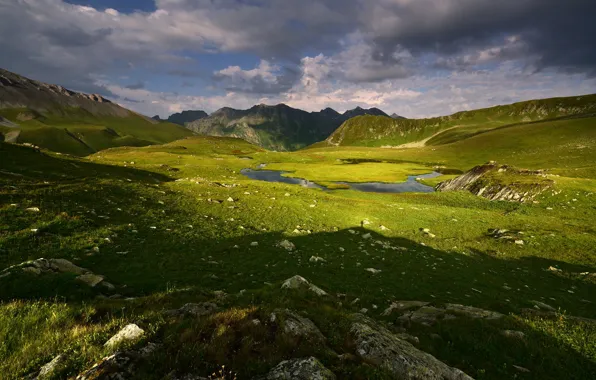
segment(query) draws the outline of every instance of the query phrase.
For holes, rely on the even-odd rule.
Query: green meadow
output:
[[[68,357],[52,378],[72,378],[112,351],[102,344],[127,323],[136,323],[147,332],[137,346],[158,341],[162,348],[133,377],[140,379],[163,379],[174,371],[206,377],[224,367],[242,379],[263,375],[283,359],[314,355],[340,378],[373,379],[393,378],[383,369],[358,359],[348,335],[351,314],[362,311],[397,333],[406,331],[419,339],[415,346],[476,379],[590,379],[596,374],[596,136],[593,117],[539,122],[484,129],[448,130],[432,138],[426,147],[405,149],[369,147],[315,147],[291,153],[270,152],[235,138],[189,137],[162,145],[110,148],[82,158],[8,144],[0,144],[0,269],[38,258],[63,258],[103,276],[116,287],[110,292],[80,284],[70,273],[36,276],[22,271],[0,279],[0,378],[17,379],[33,372],[60,353]],[[287,175],[328,185],[332,182],[404,182],[407,176],[441,170],[446,174],[423,182],[432,185],[491,160],[518,168],[544,169],[555,186],[529,203],[493,202],[466,192],[381,194],[342,189],[323,190],[247,179],[240,170],[266,164],[266,169],[287,171]],[[498,320],[454,319],[427,326],[402,324],[397,313],[383,313],[395,301],[424,301],[436,306],[452,303],[496,311],[506,316]],[[324,343],[286,337],[266,322],[273,309],[294,309],[313,321],[327,339]],[[163,313],[189,302],[217,302],[219,310],[210,316],[172,320]],[[309,292],[279,289],[284,280],[300,275],[330,294],[321,298]],[[493,229],[508,230],[524,243],[494,237]],[[534,313],[536,301],[552,306],[556,313],[545,315]],[[512,340],[501,333],[506,329],[524,332],[524,340]],[[291,253],[277,245],[286,238],[297,247]],[[101,137],[92,140],[100,150]]]

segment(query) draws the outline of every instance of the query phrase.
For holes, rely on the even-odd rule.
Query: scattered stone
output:
[[[525,335],[522,331],[508,330],[505,330],[501,331],[501,333],[504,337],[517,339],[522,340],[524,339]]]
[[[295,244],[286,239],[281,241],[277,244],[278,246],[285,249],[290,252],[296,249]]]
[[[379,227],[381,231],[389,231],[389,228],[385,227],[386,226],[382,225]]]
[[[515,240],[515,244],[518,245],[524,245],[524,241],[522,240]]]
[[[298,275],[297,275],[288,279],[282,284],[281,289],[296,289],[305,288],[311,291],[320,296],[324,296],[328,294],[323,290],[312,284],[304,278]]]
[[[359,357],[369,363],[387,370],[396,378],[400,379],[423,380],[471,380],[473,379],[457,368],[450,367],[429,354],[419,350],[410,343],[397,337],[385,328],[379,325],[371,319],[361,315],[356,315],[350,330],[350,335],[356,345],[356,352]]]
[[[374,268],[367,268],[364,270],[373,274],[377,274],[381,272],[382,271]]]
[[[291,379],[296,380],[333,380],[337,377],[319,361],[313,357],[303,359],[295,359],[282,361],[267,374],[262,380],[287,380]]]
[[[532,372],[528,369],[520,366],[514,365],[513,364],[513,368],[514,368],[518,371],[524,373],[529,373]]]
[[[432,325],[445,315],[445,311],[446,310],[431,306],[423,306],[417,310],[408,312],[401,316],[398,320],[405,322],[413,322],[428,326]]]
[[[367,239],[371,238],[372,235],[369,233],[365,233],[367,234],[363,234],[362,237],[363,239]]]
[[[254,246],[252,247],[257,246],[260,244],[257,242],[252,242],[251,241],[250,246]]]
[[[234,202],[234,199],[231,197],[230,197],[226,199],[228,200],[226,201],[230,202]]]
[[[310,257],[309,262],[313,262],[315,263],[320,261],[321,262],[325,262],[327,261],[323,258],[318,256],[311,256],[311,259]]]
[[[532,300],[531,303],[535,305],[535,307],[536,307],[541,310],[551,311],[555,311],[557,310],[553,307],[547,304],[540,301]]]
[[[144,331],[135,324],[129,324],[123,328],[116,334],[109,339],[104,345],[109,348],[112,348],[124,342],[133,342],[138,340],[144,335]]]
[[[37,207],[29,207],[31,208],[27,208],[26,211],[33,212],[40,212],[40,209]]]

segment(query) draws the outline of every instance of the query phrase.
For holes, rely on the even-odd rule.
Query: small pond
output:
[[[420,183],[416,179],[421,179],[434,178],[442,175],[436,171],[428,174],[409,176],[406,182],[396,183],[364,182],[366,183],[338,182],[334,182],[334,184],[342,185],[346,185],[354,190],[366,192],[389,193],[419,192],[424,193],[434,192],[434,188]],[[282,175],[288,172],[271,170],[260,170],[244,169],[240,172],[251,179],[270,182],[278,182],[298,185],[309,188],[316,188],[328,191],[330,190],[326,188],[315,183],[304,179],[287,177]]]

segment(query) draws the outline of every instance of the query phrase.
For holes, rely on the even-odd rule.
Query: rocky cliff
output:
[[[455,191],[466,190],[476,195],[492,200],[523,202],[532,201],[537,196],[554,185],[554,181],[546,178],[546,174],[542,171],[520,170],[512,168],[506,165],[499,165],[493,161],[486,164],[477,166],[462,175],[451,180],[440,183],[436,188],[437,191]]]

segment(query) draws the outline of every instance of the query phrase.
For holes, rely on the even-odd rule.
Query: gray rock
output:
[[[89,272],[88,270],[77,266],[71,262],[67,260],[63,259],[50,259],[49,264],[50,268],[56,271],[66,273],[71,273],[79,275],[82,275]]]
[[[281,289],[298,289],[302,288],[307,289],[311,291],[320,296],[324,296],[328,294],[323,290],[312,284],[304,278],[298,275],[297,275],[288,279],[282,284]]]
[[[63,364],[65,362],[66,358],[63,354],[58,354],[54,359],[43,366],[41,368],[37,377],[37,379],[41,380],[51,376],[57,368]]]
[[[121,351],[117,352],[112,355],[105,357],[89,369],[84,371],[76,377],[76,380],[124,380],[132,378],[135,374],[139,361],[146,358],[160,347],[156,344],[150,343],[146,346],[136,351]]]
[[[483,319],[494,320],[502,318],[504,315],[500,313],[496,312],[468,306],[457,304],[446,304],[445,309],[456,314],[460,314],[470,318],[474,318],[476,319],[481,318]]]
[[[90,286],[90,287],[94,287],[100,283],[104,280],[103,276],[96,275],[92,273],[87,273],[76,277],[76,279]]]
[[[112,348],[124,342],[132,342],[137,341],[144,335],[144,331],[135,324],[129,324],[123,328],[116,334],[109,339],[104,345],[109,348]]]
[[[303,317],[292,311],[287,309],[283,310],[278,308],[270,317],[270,321],[278,321],[282,328],[284,333],[290,336],[305,338],[314,342],[324,342],[325,338],[321,332],[313,322],[307,318]]]
[[[557,310],[553,307],[547,304],[540,301],[532,300],[533,301],[529,301],[541,310],[551,311],[555,311]]]
[[[436,380],[473,380],[461,370],[449,366],[429,354],[419,350],[411,344],[399,338],[383,327],[379,325],[371,319],[361,315],[356,315],[350,330],[350,335],[356,346],[356,352],[359,357],[369,363],[387,370],[397,379]]]
[[[294,243],[290,242],[290,241],[286,239],[281,241],[277,244],[280,247],[285,249],[290,252],[296,249]]]
[[[262,380],[333,380],[337,377],[319,361],[313,357],[308,357],[310,358],[286,360],[281,362],[268,373]]]
[[[417,310],[408,312],[403,315],[398,319],[402,321],[413,322],[429,326],[435,323],[445,315],[445,310],[431,306],[424,306]]]

